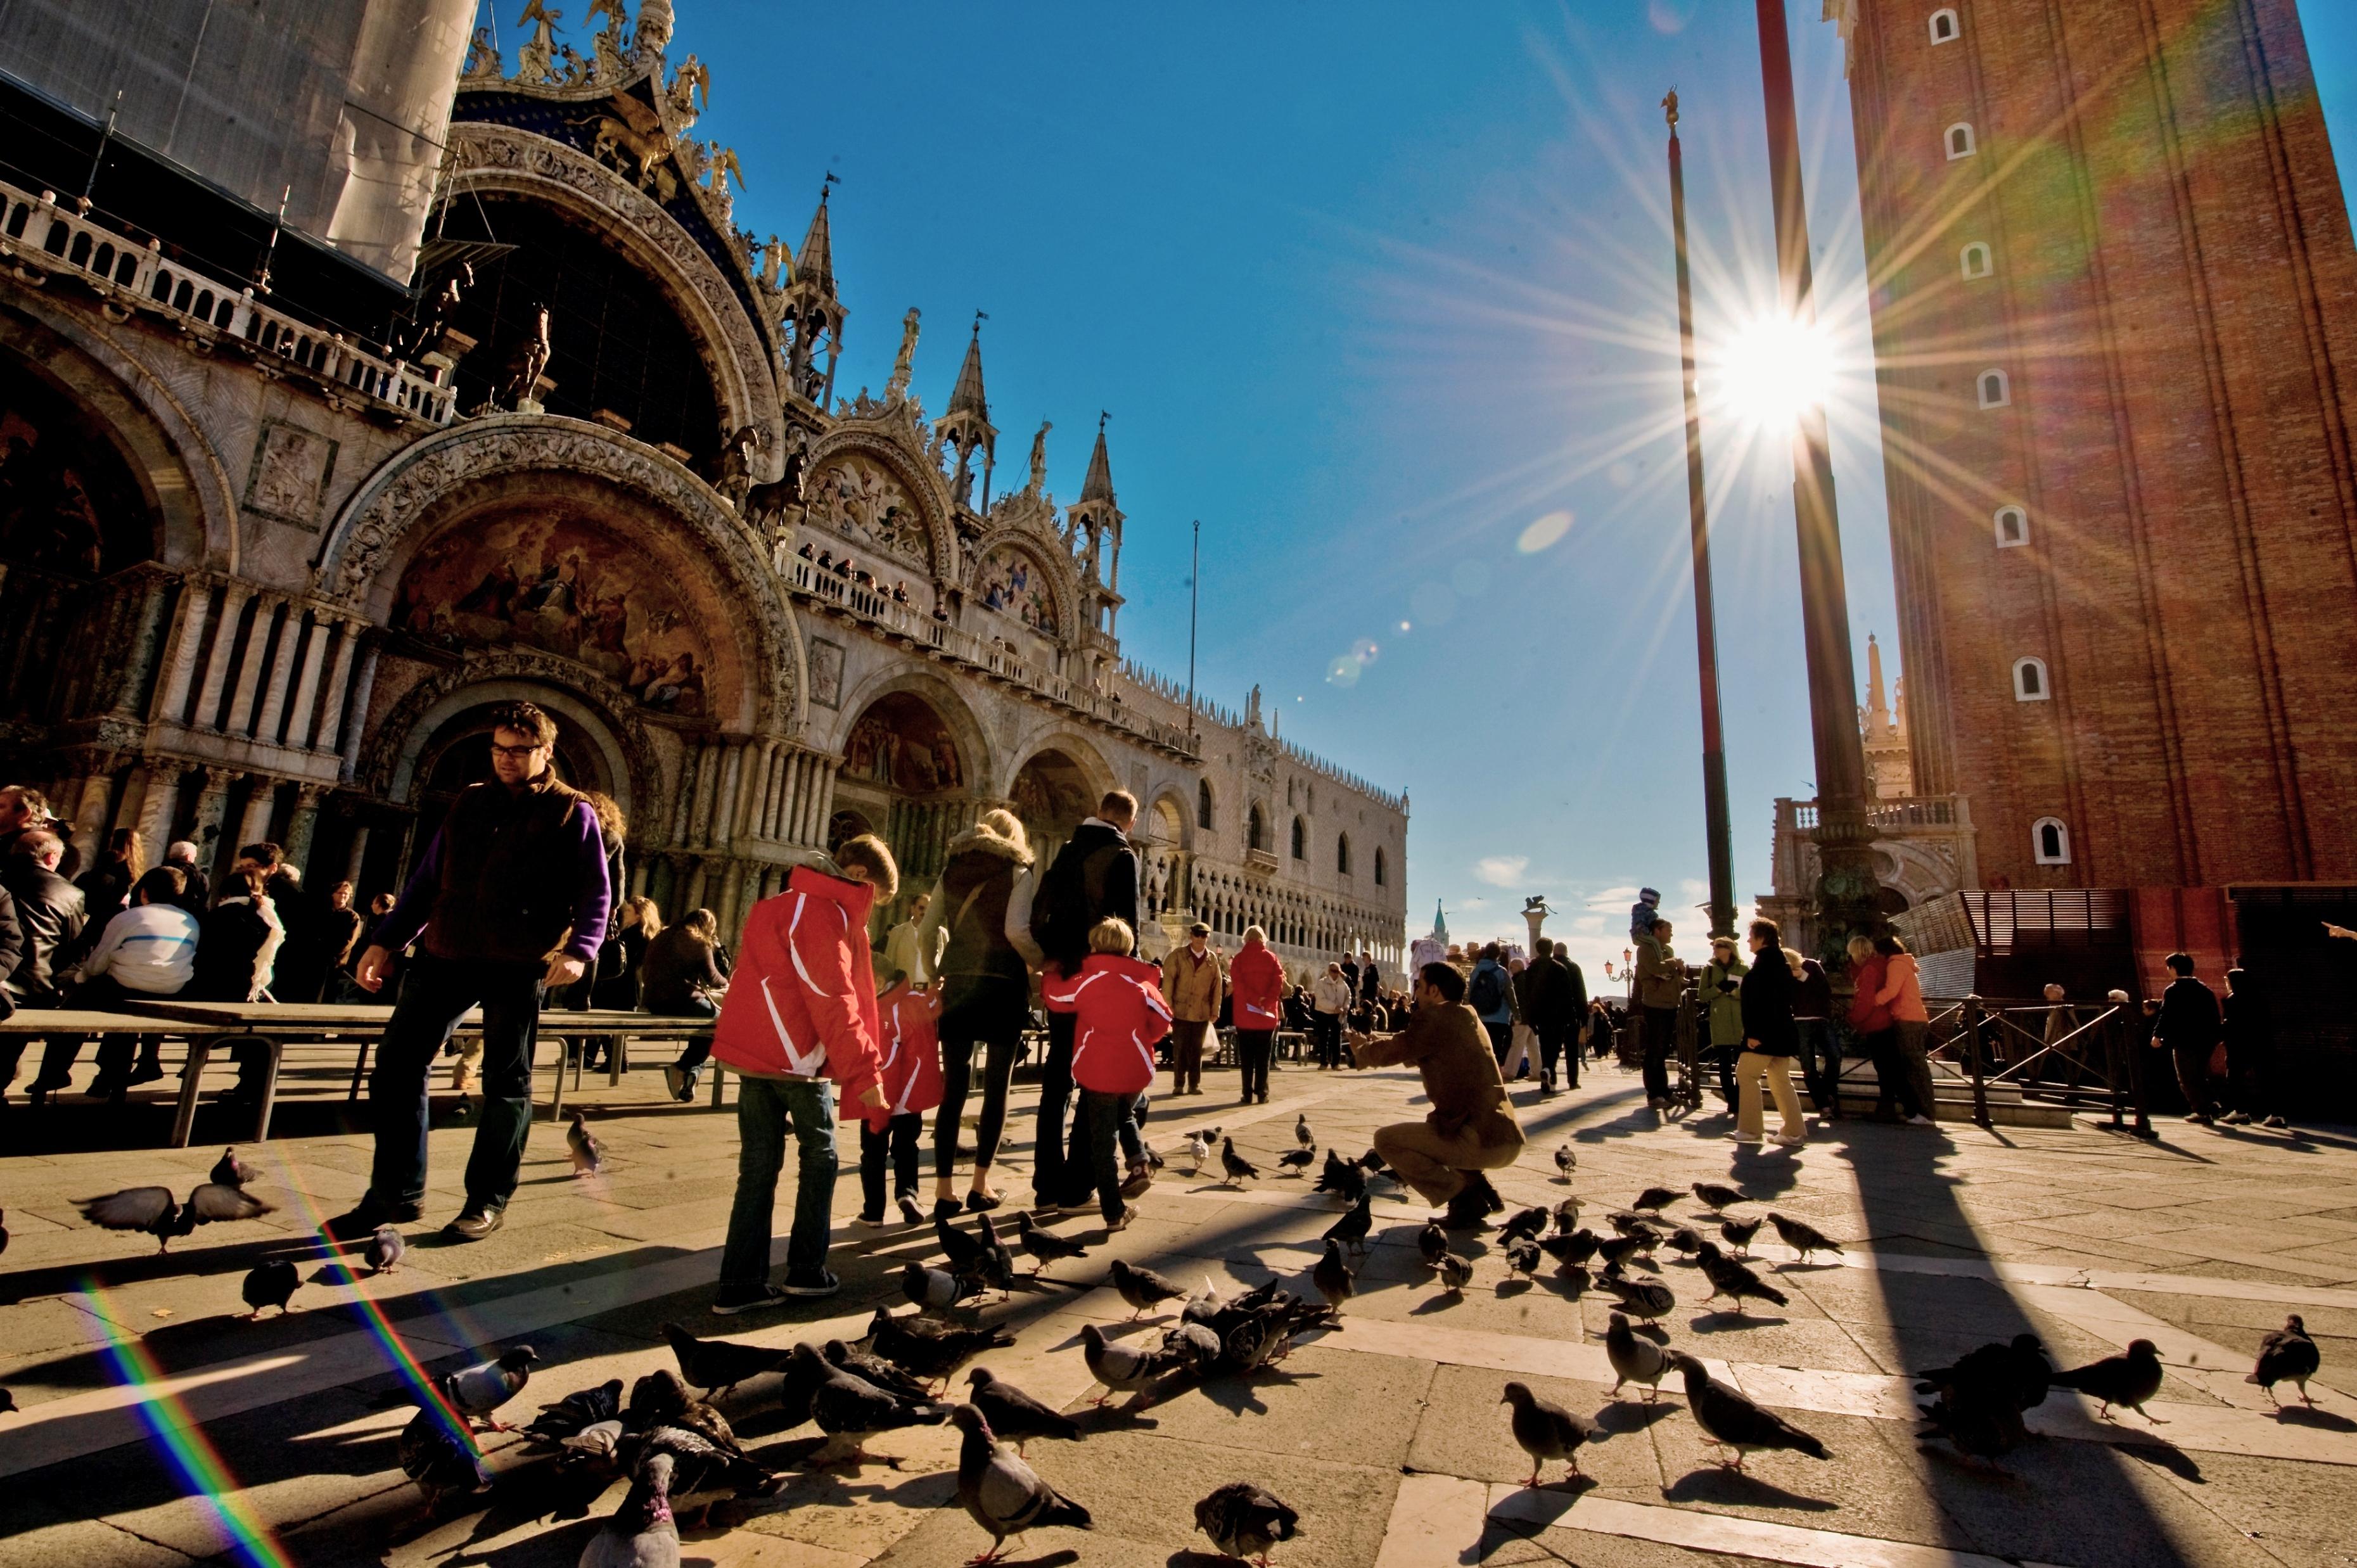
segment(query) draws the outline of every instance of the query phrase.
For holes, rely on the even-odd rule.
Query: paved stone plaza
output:
[[[2098,1129],[1921,1131],[1847,1122],[1795,1155],[1736,1149],[1719,1116],[1658,1127],[1632,1073],[1603,1068],[1576,1094],[1522,1105],[1531,1145],[1498,1185],[1515,1205],[1581,1197],[1592,1225],[1649,1184],[1721,1180],[1850,1244],[1846,1256],[1803,1268],[1765,1237],[1754,1252],[1791,1305],[1742,1316],[1705,1307],[1699,1271],[1663,1249],[1672,1339],[1827,1444],[1831,1459],[1758,1455],[1743,1477],[1718,1469],[1672,1377],[1657,1407],[1610,1401],[1603,1294],[1574,1298],[1550,1267],[1535,1284],[1510,1282],[1492,1231],[1462,1298],[1447,1295],[1418,1264],[1415,1203],[1378,1201],[1376,1234],[1343,1330],[1312,1340],[1268,1375],[1082,1413],[1082,1442],[1033,1441],[1032,1464],[1095,1515],[1093,1534],[1043,1530],[1011,1545],[1017,1561],[1211,1568],[1191,1505],[1225,1480],[1254,1479],[1300,1509],[1306,1534],[1275,1555],[1296,1568],[1422,1568],[1555,1560],[1600,1568],[1704,1562],[1863,1564],[2346,1564],[2357,1448],[2357,1135],[2166,1129],[2155,1145]],[[205,1229],[158,1258],[145,1237],[91,1230],[70,1201],[130,1183],[200,1181],[219,1147],[0,1158],[0,1199],[12,1237],[0,1285],[0,1379],[22,1410],[0,1420],[0,1563],[176,1564],[190,1559],[254,1562],[570,1564],[623,1487],[589,1497],[510,1436],[486,1435],[495,1487],[425,1522],[395,1463],[394,1344],[432,1370],[457,1366],[467,1350],[532,1343],[545,1364],[503,1416],[519,1423],[562,1393],[672,1364],[660,1323],[776,1345],[858,1334],[876,1304],[903,1307],[894,1270],[931,1251],[930,1232],[838,1230],[839,1298],[723,1321],[705,1313],[733,1176],[733,1121],[656,1102],[644,1069],[589,1100],[610,1158],[602,1178],[573,1180],[556,1131],[538,1128],[509,1228],[476,1247],[445,1245],[422,1225],[400,1270],[352,1288],[316,1282],[308,1224],[359,1196],[368,1149],[358,1136],[291,1138],[253,1150],[276,1213]],[[1304,1112],[1321,1140],[1354,1154],[1416,1093],[1403,1073],[1326,1074],[1286,1069],[1272,1105],[1239,1111],[1222,1074],[1203,1097],[1157,1104],[1148,1133],[1168,1153],[1191,1126],[1222,1123],[1270,1175],[1236,1190],[1168,1170],[1115,1243],[985,1310],[1019,1337],[984,1363],[1048,1402],[1075,1410],[1093,1391],[1078,1330],[1128,1316],[1102,1279],[1114,1254],[1225,1290],[1279,1275],[1301,1285],[1334,1208],[1273,1165]],[[780,1430],[754,1412],[737,1423],[752,1451],[790,1477],[779,1494],[683,1531],[686,1561],[816,1568],[960,1563],[989,1544],[953,1500],[954,1432],[895,1433],[870,1444],[898,1465],[815,1469],[816,1428]],[[1918,1441],[1904,1373],[2029,1327],[2069,1367],[2150,1337],[2168,1363],[2154,1426],[2057,1391],[2031,1417],[2036,1440],[1993,1475]],[[1510,1377],[1602,1422],[1609,1435],[1581,1455],[1588,1480],[1527,1490],[1499,1391]],[[2298,1311],[2324,1349],[2319,1409],[2276,1415],[2244,1377],[2261,1335]],[[243,1322],[241,1276],[273,1255],[305,1261],[292,1316]],[[431,1221],[455,1211],[467,1130],[436,1132]],[[1008,1184],[1025,1172],[1031,1093],[1018,1085]],[[1552,1153],[1567,1136],[1579,1158],[1569,1187],[1556,1181]],[[382,1336],[350,1303],[355,1287],[391,1325]],[[839,1227],[856,1210],[849,1170],[835,1202]],[[189,1476],[212,1478],[220,1505],[193,1496]],[[1096,1242],[1093,1215],[1059,1228]]]

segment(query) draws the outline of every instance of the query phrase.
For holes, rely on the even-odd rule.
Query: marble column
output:
[[[106,827],[105,820],[112,795],[112,781],[103,758],[92,763],[98,770],[86,777],[71,779],[59,792],[57,806],[64,814],[65,835],[78,855],[77,864],[86,871],[98,864],[99,841]]]
[[[791,754],[785,743],[780,742],[772,757],[770,796],[766,807],[763,835],[773,841],[782,838],[790,796]]]
[[[343,758],[341,776],[348,780],[353,777],[366,726],[367,713],[380,651],[374,640],[369,640],[361,649],[357,670],[352,678],[348,699],[340,707],[342,730],[337,746]],[[356,641],[361,633],[355,629]]]
[[[276,780],[264,775],[251,775],[251,790],[241,821],[235,847],[266,841],[269,837],[276,803]]]
[[[302,609],[289,602],[272,660],[266,688],[263,695],[255,729],[256,738],[269,744],[277,744],[283,721],[287,712],[297,648],[303,638],[304,620]]]
[[[159,697],[154,717],[161,722],[182,722],[198,671],[198,658],[204,633],[211,618],[211,583],[198,576],[185,581],[180,601],[178,634],[172,641],[168,666],[159,685]]]
[[[263,598],[255,613],[253,623],[235,680],[235,696],[224,727],[231,736],[252,735],[269,666],[273,628],[285,601],[274,594]]]
[[[748,837],[766,837],[768,821],[776,782],[776,762],[779,743],[773,739],[764,739],[758,747],[757,786],[750,793],[744,831]]]
[[[704,905],[706,879],[705,865],[702,857],[695,857],[691,862],[676,913],[679,918]]]
[[[325,668],[328,645],[340,624],[320,616],[312,621],[307,640],[303,650],[299,674],[296,680],[289,715],[285,725],[285,744],[292,747],[308,748],[320,682]],[[266,726],[266,737],[276,733]]]
[[[308,864],[317,826],[319,803],[326,792],[325,787],[315,784],[302,784],[296,788],[295,805],[283,847],[286,860],[301,868],[307,887],[311,883]]]
[[[830,757],[822,763],[822,786],[819,807],[816,815],[816,826],[812,840],[823,847],[826,846],[828,826],[831,821],[839,764]]]
[[[683,842],[692,847],[707,843],[712,806],[717,789],[721,753],[717,742],[705,742],[699,749],[694,791],[692,800],[688,827]]]
[[[136,825],[150,865],[161,865],[175,818],[178,797],[179,768],[167,764],[151,764],[140,768],[138,781],[142,786]]]
[[[224,585],[222,603],[217,615],[212,642],[206,655],[196,707],[189,722],[195,728],[216,728],[235,650],[240,616],[246,602],[254,593],[251,586],[232,579]]]
[[[797,750],[788,756],[782,793],[784,798],[780,814],[776,836],[787,843],[802,843],[800,829],[806,755]]]
[[[704,842],[715,847],[726,849],[733,844],[735,818],[742,789],[746,747],[742,742],[725,743],[719,779]]]
[[[371,825],[365,822],[355,825],[342,878],[353,882],[357,894],[359,890],[371,834]]]
[[[202,770],[203,780],[198,798],[191,836],[199,850],[197,864],[201,867],[217,866],[220,859],[220,841],[230,781],[236,776],[235,770],[225,768],[207,768]]]
[[[335,638],[333,661],[326,678],[327,695],[313,733],[300,737],[290,736],[290,743],[322,751],[336,750],[355,649],[362,628],[361,622],[340,620],[332,623]]]

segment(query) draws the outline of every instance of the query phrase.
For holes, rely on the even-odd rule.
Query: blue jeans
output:
[[[834,1086],[825,1080],[773,1079],[746,1076],[738,1080],[739,1170],[721,1267],[722,1287],[758,1287],[768,1281],[777,1184],[783,1166],[786,1132],[790,1123],[799,1144],[798,1184],[787,1257],[788,1279],[823,1272],[830,1237],[831,1203],[837,1173]]]
[[[420,955],[411,965],[379,1046],[369,1093],[376,1139],[370,1192],[388,1207],[419,1203],[425,1195],[427,1163],[428,1071],[467,1011],[480,1004],[483,1049],[479,1080],[483,1102],[465,1176],[468,1208],[502,1211],[514,1192],[532,1117],[531,1081],[544,969],[543,964],[455,960]]]

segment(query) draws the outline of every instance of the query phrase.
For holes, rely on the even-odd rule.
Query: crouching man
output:
[[[1432,1109],[1424,1120],[1383,1126],[1374,1135],[1375,1149],[1405,1183],[1431,1203],[1448,1208],[1443,1222],[1449,1229],[1478,1229],[1490,1212],[1504,1207],[1483,1171],[1512,1165],[1525,1143],[1481,1020],[1464,1000],[1466,981],[1453,967],[1436,961],[1421,968],[1413,992],[1414,1009],[1405,1030],[1380,1036],[1353,1032],[1351,1040],[1358,1068],[1414,1065]]]
[[[888,846],[870,834],[842,843],[832,859],[795,867],[783,892],[757,903],[748,916],[737,965],[716,1026],[712,1057],[739,1075],[739,1170],[713,1313],[727,1316],[795,1297],[831,1296],[840,1284],[826,1264],[836,1170],[834,1089],[863,1112],[883,1112],[879,1015],[866,927],[874,902],[891,899],[898,886],[898,870]],[[798,1181],[782,1288],[770,1281],[772,1215],[789,1126],[799,1144]]]

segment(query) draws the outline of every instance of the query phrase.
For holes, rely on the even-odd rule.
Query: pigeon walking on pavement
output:
[[[1440,1260],[1449,1250],[1449,1241],[1446,1230],[1437,1223],[1428,1222],[1418,1231],[1417,1241],[1420,1255],[1426,1267],[1437,1268]]]
[[[1762,1220],[1759,1219],[1742,1221],[1722,1217],[1718,1228],[1721,1235],[1734,1249],[1738,1255],[1748,1255],[1749,1248],[1761,1228]]]
[[[1631,1208],[1657,1211],[1676,1201],[1680,1195],[1675,1189],[1665,1187],[1652,1186],[1641,1192],[1632,1200]]]
[[[1619,1300],[1624,1312],[1632,1317],[1650,1321],[1663,1317],[1676,1307],[1675,1297],[1670,1287],[1658,1282],[1633,1280],[1608,1269],[1601,1276],[1602,1283]]]
[[[1512,1405],[1511,1428],[1516,1442],[1533,1460],[1534,1468],[1525,1487],[1537,1487],[1544,1464],[1555,1460],[1566,1461],[1571,1476],[1581,1475],[1576,1454],[1582,1445],[1603,1438],[1604,1430],[1588,1418],[1539,1396],[1520,1380],[1504,1383],[1501,1402]]]
[[[1555,1260],[1558,1265],[1566,1269],[1584,1264],[1596,1254],[1600,1240],[1591,1231],[1582,1229],[1541,1238],[1537,1243],[1543,1251]]]
[[[1007,1539],[1039,1528],[1092,1529],[1090,1512],[1047,1485],[1021,1456],[996,1439],[985,1415],[972,1404],[955,1406],[949,1417],[962,1433],[955,1493],[971,1518],[993,1537],[990,1551],[970,1561],[967,1568],[983,1568],[1002,1557]]]
[[[1817,1251],[1830,1251],[1840,1256],[1844,1250],[1838,1243],[1807,1224],[1771,1211],[1767,1218],[1784,1243],[1801,1254],[1800,1261],[1804,1264],[1810,1262],[1811,1254]]]
[[[1140,1393],[1139,1406],[1150,1402],[1145,1396],[1154,1383],[1178,1364],[1174,1358],[1158,1350],[1147,1350],[1108,1339],[1098,1326],[1092,1323],[1082,1326],[1084,1359],[1092,1376],[1106,1392],[1092,1403],[1103,1407],[1116,1392]]]
[[[1307,1168],[1316,1158],[1315,1151],[1307,1149],[1294,1149],[1277,1156],[1276,1163],[1289,1173],[1298,1177],[1305,1173]]]
[[[1992,1342],[1965,1354],[1951,1366],[1921,1371],[1914,1391],[1934,1395],[1932,1402],[1918,1406],[1927,1423],[1924,1435],[1943,1435],[1960,1454],[1992,1464],[2029,1438],[2022,1413],[2044,1401],[2052,1373],[2037,1336],[2023,1332],[2009,1343]]]
[[[887,1391],[924,1402],[931,1402],[932,1391],[927,1384],[892,1362],[872,1352],[858,1350],[841,1338],[829,1338],[820,1347],[822,1358],[830,1365],[860,1378]]]
[[[1762,1407],[1739,1391],[1715,1380],[1697,1359],[1674,1349],[1669,1356],[1683,1375],[1690,1411],[1708,1439],[1735,1451],[1730,1467],[1741,1471],[1745,1455],[1751,1452],[1790,1450],[1823,1460],[1831,1456],[1822,1441]]]
[[[576,1177],[585,1177],[596,1175],[602,1169],[603,1151],[601,1144],[587,1128],[583,1111],[576,1109],[571,1112],[565,1137]]]
[[[1697,1199],[1712,1209],[1722,1211],[1745,1201],[1743,1193],[1719,1183],[1695,1182],[1690,1189]]]
[[[1268,1568],[1267,1554],[1273,1547],[1299,1534],[1299,1513],[1262,1487],[1244,1481],[1225,1484],[1197,1502],[1194,1512],[1196,1526],[1227,1557],[1255,1562],[1259,1568]]]
[[[1039,1278],[1049,1264],[1058,1260],[1082,1258],[1087,1250],[1082,1243],[1057,1234],[1038,1224],[1028,1212],[1018,1210],[1015,1217],[1020,1249],[1036,1261],[1032,1277]]]
[[[1577,1229],[1581,1208],[1580,1199],[1574,1197],[1564,1198],[1555,1205],[1553,1212],[1554,1223],[1558,1233],[1569,1234]]]
[[[968,1372],[969,1402],[983,1413],[993,1433],[1002,1441],[1014,1441],[1020,1454],[1031,1437],[1051,1437],[1078,1441],[1082,1432],[1073,1418],[1053,1408],[992,1373],[988,1368],[976,1366]]]
[[[939,1424],[947,1415],[942,1407],[881,1388],[855,1374],[828,1363],[806,1343],[795,1346],[791,1353],[799,1369],[817,1379],[813,1399],[813,1419],[831,1439],[847,1439],[850,1447],[840,1456],[840,1463],[858,1464],[868,1458],[864,1445],[866,1439],[877,1434],[912,1426]]]
[[[1010,1348],[1015,1341],[1011,1331],[993,1326],[968,1327],[914,1314],[895,1316],[880,1306],[873,1312],[868,1328],[872,1352],[919,1378],[942,1383],[968,1361],[986,1349]]]
[[[1439,1282],[1451,1294],[1460,1294],[1471,1281],[1474,1271],[1471,1260],[1451,1251],[1444,1255],[1438,1266]]]
[[[1183,1286],[1154,1270],[1116,1258],[1111,1262],[1109,1283],[1125,1303],[1133,1308],[1131,1322],[1168,1302],[1185,1300],[1187,1294]]]
[[[1624,1382],[1639,1382],[1648,1386],[1647,1403],[1658,1401],[1660,1380],[1671,1366],[1670,1352],[1652,1340],[1637,1336],[1624,1313],[1615,1311],[1609,1315],[1606,1344],[1608,1359],[1617,1376],[1611,1391],[1616,1400]]]
[[[1511,1273],[1534,1279],[1544,1255],[1538,1242],[1529,1237],[1517,1235],[1508,1238],[1504,1243],[1503,1250]]]
[[[709,1396],[732,1392],[741,1381],[783,1369],[790,1354],[785,1348],[762,1347],[716,1338],[699,1340],[678,1323],[665,1321],[659,1329],[674,1352],[682,1380]]]
[[[659,1450],[644,1455],[623,1502],[589,1540],[579,1557],[578,1568],[675,1568],[681,1563],[679,1536],[671,1506],[670,1490],[676,1464],[673,1455]]]
[[[494,1432],[513,1430],[495,1419],[492,1413],[522,1391],[538,1359],[531,1345],[519,1345],[493,1359],[443,1374],[436,1384],[451,1411],[470,1422],[479,1422]]]
[[[397,1441],[397,1459],[404,1473],[418,1488],[430,1515],[448,1495],[472,1493],[489,1484],[490,1477],[471,1440],[455,1429],[440,1411],[420,1407],[402,1431]]]
[[[401,1231],[392,1224],[379,1226],[363,1245],[362,1257],[373,1274],[380,1274],[390,1271],[399,1263],[405,1252],[405,1240]]]
[[[2106,1358],[2083,1367],[2053,1374],[2053,1386],[2072,1389],[2099,1401],[2098,1418],[2110,1419],[2110,1407],[2117,1403],[2136,1410],[2150,1423],[2166,1423],[2151,1416],[2143,1407],[2158,1394],[2163,1380],[2163,1369],[2155,1342],[2140,1338],[2132,1341],[2122,1355]]]
[[[1314,1152],[1318,1144],[1304,1113],[1299,1113],[1294,1131],[1297,1144],[1302,1149]]]
[[[1226,1177],[1225,1186],[1238,1186],[1245,1179],[1257,1179],[1260,1174],[1258,1168],[1237,1154],[1232,1137],[1223,1138],[1221,1151],[1222,1165]]]
[[[1707,1300],[1724,1294],[1735,1299],[1737,1315],[1743,1315],[1743,1300],[1748,1296],[1781,1305],[1789,1305],[1789,1297],[1781,1290],[1763,1282],[1752,1269],[1724,1255],[1715,1243],[1704,1240],[1695,1251],[1696,1262],[1714,1287]]]
[[[1188,1135],[1187,1153],[1191,1162],[1189,1172],[1190,1176],[1200,1175],[1202,1167],[1209,1161],[1211,1152],[1211,1146],[1200,1131]]]
[[[928,1315],[944,1313],[960,1302],[978,1293],[980,1283],[916,1262],[903,1265],[900,1274],[903,1296]]]
[[[1347,1204],[1356,1202],[1369,1192],[1369,1172],[1359,1163],[1343,1161],[1329,1147],[1319,1178],[1313,1190],[1338,1197]]]
[[[2320,1351],[2306,1329],[2300,1315],[2288,1316],[2282,1329],[2270,1332],[2263,1341],[2254,1369],[2244,1380],[2266,1390],[2272,1402],[2281,1409],[2274,1386],[2279,1381],[2290,1381],[2298,1388],[2302,1402],[2312,1407],[2318,1402],[2308,1393],[2307,1383],[2320,1369]]]
[[[1366,1240],[1372,1229],[1371,1199],[1362,1193],[1353,1207],[1337,1219],[1323,1234],[1322,1240],[1329,1242],[1340,1241],[1358,1254],[1364,1255]]]
[[[210,1170],[209,1180],[217,1185],[242,1188],[258,1178],[260,1174],[256,1168],[239,1159],[234,1145],[225,1147],[221,1156]]]
[[[1325,1241],[1323,1254],[1311,1271],[1312,1283],[1329,1306],[1339,1311],[1353,1294],[1355,1275],[1344,1260],[1340,1240],[1330,1239]]]
[[[1571,1173],[1577,1166],[1577,1157],[1571,1143],[1567,1139],[1555,1151],[1554,1161],[1558,1172],[1558,1179],[1567,1182],[1571,1179]]]
[[[242,1297],[250,1308],[249,1318],[258,1318],[264,1307],[276,1307],[283,1315],[287,1309],[288,1301],[300,1282],[298,1270],[293,1261],[278,1260],[258,1265],[247,1273],[242,1284]]]
[[[1519,1210],[1501,1227],[1501,1238],[1520,1236],[1534,1239],[1546,1232],[1551,1218],[1551,1211],[1542,1207],[1529,1207]]]

